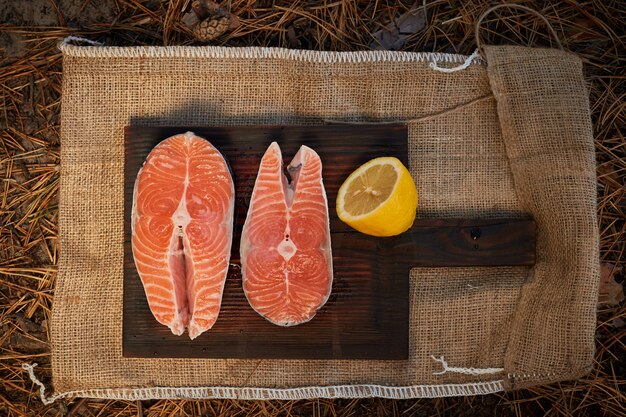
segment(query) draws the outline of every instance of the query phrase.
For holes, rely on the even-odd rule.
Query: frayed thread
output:
[[[68,36],[63,39],[63,40],[61,44],[62,46],[66,46],[71,44],[74,43],[85,43],[94,46],[104,46],[104,44],[100,42],[77,36]]]
[[[433,375],[442,375],[448,372],[468,375],[472,375],[477,376],[477,375],[494,374],[499,373],[504,371],[504,368],[476,368],[450,367],[444,357],[443,355],[438,358],[431,354],[431,358],[436,361],[441,363],[443,370],[438,372],[434,372]]]

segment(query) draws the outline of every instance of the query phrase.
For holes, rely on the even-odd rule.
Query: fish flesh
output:
[[[190,132],[164,139],[149,154],[138,174],[135,184],[132,211],[132,250],[135,264],[144,288],[150,309],[156,320],[169,328],[176,335],[181,335],[188,328],[189,337],[193,339],[212,327],[217,319],[230,260],[233,229],[234,199],[234,183],[227,163],[219,151],[210,142]]]
[[[278,144],[273,142],[262,157],[247,216],[242,232],[240,249],[243,289],[251,307],[270,322],[280,326],[292,326],[308,322],[326,302],[331,292],[333,276],[328,206],[322,176],[322,164],[319,156],[312,148],[302,145],[287,168],[291,181],[284,175],[282,155]]]

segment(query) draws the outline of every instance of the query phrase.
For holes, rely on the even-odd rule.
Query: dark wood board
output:
[[[128,357],[270,358],[296,359],[406,359],[408,355],[408,274],[412,266],[534,265],[535,222],[522,220],[421,220],[407,233],[393,238],[374,238],[356,232],[338,220],[334,209],[336,193],[343,180],[359,165],[377,156],[395,156],[407,164],[407,128],[401,125],[332,126],[154,127],[132,126],[125,128],[125,241],[123,320],[123,356]],[[130,240],[130,215],[134,182],[138,171],[151,149],[163,139],[190,130],[208,139],[224,154],[232,170],[236,191],[235,229],[231,263],[239,264],[239,238],[261,157],[271,141],[276,140],[280,144],[286,164],[303,143],[320,153],[323,163],[323,176],[329,203],[334,271],[333,291],[327,303],[310,322],[285,329],[271,324],[251,309],[243,293],[239,268],[231,268],[226,282],[220,315],[214,327],[192,342],[186,334],[177,337],[153,318],[133,262]]]

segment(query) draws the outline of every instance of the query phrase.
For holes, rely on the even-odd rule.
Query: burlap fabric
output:
[[[598,233],[595,214],[595,163],[588,101],[579,58],[560,51],[511,47],[486,47],[486,63],[477,59],[466,69],[452,73],[436,72],[429,64],[435,59],[439,66],[451,66],[465,59],[459,56],[384,52],[331,53],[252,48],[238,49],[203,47],[138,48],[82,47],[65,44],[62,108],[62,153],[60,209],[60,260],[52,320],[52,358],[54,390],[57,394],[113,398],[202,397],[279,398],[383,396],[397,398],[447,396],[490,392],[579,377],[591,369],[598,277]],[[410,169],[421,195],[418,217],[503,217],[532,216],[538,223],[537,265],[533,268],[419,268],[411,271],[410,298],[410,358],[406,361],[132,359],[122,358],[123,190],[123,127],[130,124],[153,125],[320,124],[329,121],[405,121],[409,124]]]

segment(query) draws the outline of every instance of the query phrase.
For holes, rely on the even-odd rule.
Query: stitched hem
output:
[[[201,387],[163,387],[143,388],[99,389],[63,392],[55,394],[51,399],[57,399],[67,397],[81,397],[132,400],[168,399],[178,398],[209,399],[215,398],[228,399],[261,400],[269,399],[294,400],[312,398],[362,398],[375,397],[395,399],[426,398],[434,398],[456,396],[481,395],[504,391],[503,379],[488,382],[457,384],[429,385],[418,385],[398,387],[377,385],[345,385],[321,387],[279,388]]]
[[[104,46],[79,46],[72,44],[76,39],[66,39],[59,43],[58,47],[66,56],[77,57],[110,58],[200,58],[223,59],[276,59],[300,61],[315,63],[357,63],[380,62],[424,62],[458,64],[468,62],[472,65],[485,65],[484,60],[477,55],[468,60],[469,56],[457,54],[421,52],[378,51],[332,52],[328,51],[299,50],[280,48],[256,47],[187,46],[134,46],[126,47]]]

